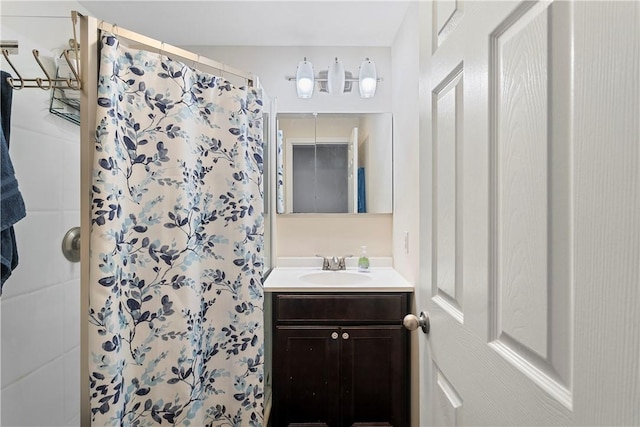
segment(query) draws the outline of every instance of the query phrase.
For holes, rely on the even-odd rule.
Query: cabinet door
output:
[[[407,390],[406,331],[399,325],[397,326],[374,326],[342,328],[340,337],[342,348],[341,357],[342,379],[341,402],[343,426],[373,425],[401,427],[407,425]]]
[[[311,327],[277,326],[275,332],[273,388],[274,387],[274,426],[338,426],[339,398],[339,356],[340,340],[337,327]]]

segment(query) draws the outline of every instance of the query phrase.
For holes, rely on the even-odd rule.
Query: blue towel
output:
[[[10,121],[11,117],[12,88],[5,79],[11,75],[1,70],[0,72],[0,171],[0,262],[1,266],[0,295],[4,283],[18,264],[18,253],[13,225],[26,215],[24,202],[18,187],[18,183],[15,177],[14,170],[9,154]]]
[[[359,167],[357,175],[358,183],[357,181],[358,197],[358,213],[366,213],[366,195],[365,188],[366,190],[365,179],[365,171],[364,167]]]

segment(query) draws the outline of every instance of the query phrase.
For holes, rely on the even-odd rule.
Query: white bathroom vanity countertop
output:
[[[374,267],[367,273],[359,273],[355,267],[340,271],[324,271],[319,267],[276,267],[271,272],[264,284],[264,292],[414,292],[414,286],[400,275],[393,267]]]

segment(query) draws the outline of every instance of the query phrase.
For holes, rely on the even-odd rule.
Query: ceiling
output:
[[[403,20],[410,0],[371,1],[367,0],[344,1],[314,0],[265,1],[229,0],[186,1],[78,1],[93,17],[174,45],[265,46],[391,46],[396,33]]]

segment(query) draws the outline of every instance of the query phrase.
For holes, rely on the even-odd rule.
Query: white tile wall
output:
[[[75,418],[79,416],[80,406],[80,372],[79,368],[80,360],[80,351],[79,347],[76,347],[63,355],[63,374],[64,391],[63,408],[63,419],[67,423]]]
[[[30,294],[22,295],[2,301],[3,306],[2,337],[3,342],[2,349],[2,384],[3,388],[25,377],[30,373],[60,356],[63,352],[63,307],[64,297],[63,284],[58,284]],[[9,411],[5,408],[4,415]]]
[[[48,112],[50,92],[37,89],[14,91],[12,111],[11,155],[27,209],[27,217],[16,225],[20,263],[13,275],[5,284],[0,302],[1,403],[0,426],[80,426],[79,406],[80,386],[79,374],[80,314],[79,291],[80,264],[71,264],[63,257],[60,247],[62,237],[69,228],[79,225],[80,192],[79,127]],[[2,39],[19,40],[20,54],[12,56],[12,61],[26,78],[43,75],[30,53],[32,49],[38,49],[46,65],[53,63],[52,49],[64,48],[72,34],[69,10],[89,14],[77,1],[43,2],[3,2],[0,12]],[[9,69],[0,59],[1,69]]]
[[[14,297],[38,291],[62,282],[64,275],[64,265],[60,256],[60,248],[63,212],[50,211],[44,212],[32,211],[27,207],[27,216],[14,226],[18,246],[19,264],[17,268],[3,287],[3,303]],[[20,157],[15,156],[14,167],[20,167]],[[30,204],[30,199],[27,194],[23,193],[26,204]],[[20,183],[26,180],[18,178]],[[59,207],[60,201],[55,206]]]
[[[64,313],[62,320],[62,336],[63,351],[68,352],[78,348],[79,344],[80,330],[79,314],[80,300],[80,278],[64,283],[62,286],[64,295],[63,308]]]
[[[80,192],[79,127],[49,113],[48,106],[50,93],[37,89],[14,90],[13,99],[10,153],[27,209],[27,216],[15,226],[18,244],[19,265],[4,286],[1,300],[1,405],[0,426],[79,426],[80,393],[79,356],[80,333],[79,264],[69,263],[61,254],[61,240],[68,228],[79,225]],[[27,55],[32,47],[18,32],[15,36],[20,42],[21,61]],[[24,70],[25,75],[35,73]],[[3,17],[3,39],[5,31]],[[69,39],[67,34],[61,40]]]
[[[42,133],[37,127],[37,121],[32,128],[20,128],[17,123],[20,116],[12,117],[11,143],[10,152],[13,162],[29,161],[26,165],[20,168],[15,165],[17,179],[27,207],[31,212],[47,212],[56,211],[61,207],[62,193],[62,178],[64,167],[62,162],[64,143],[55,136]],[[14,102],[21,96],[22,92],[14,91]]]
[[[40,427],[65,425],[64,416],[64,402],[65,398],[64,389],[63,357],[57,358],[10,385],[2,389],[2,426],[35,426]],[[1,325],[5,326],[4,318]],[[6,346],[3,345],[3,352]]]
[[[80,200],[80,153],[78,141],[74,140],[74,141],[65,143],[62,152],[63,153],[62,160],[62,206],[79,206]],[[79,215],[75,224],[79,226]]]

